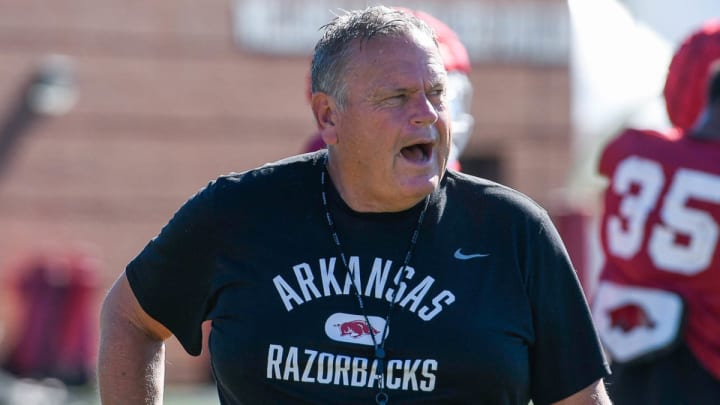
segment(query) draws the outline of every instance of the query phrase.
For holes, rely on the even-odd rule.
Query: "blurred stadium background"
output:
[[[309,58],[320,27],[337,11],[381,2],[362,0],[193,0],[154,2],[123,0],[0,0],[0,360],[6,370],[0,377],[0,404],[96,404],[93,377],[97,335],[97,314],[104,291],[185,199],[214,177],[232,171],[240,171],[299,152],[314,128],[305,96]],[[384,3],[425,10],[450,25],[465,43],[472,61],[474,134],[461,160],[464,171],[499,181],[526,193],[548,209],[562,233],[588,294],[592,292],[593,273],[601,261],[592,235],[599,183],[592,170],[599,147],[623,125],[667,126],[660,94],[669,57],[679,40],[706,18],[720,15],[718,0],[427,0]],[[206,356],[189,358],[172,339],[168,345],[168,404],[215,403]],[[19,376],[60,378],[60,382],[42,384],[18,381]],[[17,396],[23,393],[51,393],[46,399]],[[70,389],[65,396],[52,394],[57,387]]]

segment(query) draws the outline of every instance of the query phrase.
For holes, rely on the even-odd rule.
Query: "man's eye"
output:
[[[383,101],[385,103],[395,105],[399,105],[405,102],[407,98],[408,97],[404,94],[393,94],[395,95],[390,95],[384,98]]]

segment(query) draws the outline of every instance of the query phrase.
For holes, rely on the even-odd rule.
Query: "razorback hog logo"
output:
[[[363,320],[355,320],[351,321],[345,322],[339,324],[334,325],[340,328],[341,336],[349,335],[353,338],[357,338],[361,336],[370,334],[370,326]],[[376,334],[380,333],[374,328],[372,328],[372,333]]]
[[[641,306],[636,304],[627,304],[608,311],[611,322],[611,328],[619,327],[622,331],[626,333],[635,328],[642,327],[655,328],[655,323]]]

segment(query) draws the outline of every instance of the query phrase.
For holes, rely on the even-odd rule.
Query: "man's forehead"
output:
[[[408,74],[396,70],[384,71],[380,70],[379,74],[366,82],[365,86],[369,95],[381,95],[390,92],[409,92],[422,91],[440,87],[444,88],[447,87],[447,75],[442,65],[440,65],[440,69],[430,69],[429,65],[425,73],[421,74],[418,73]]]
[[[414,65],[421,64],[427,66],[427,71],[445,72],[445,68],[440,51],[436,44],[430,38],[429,41],[417,41],[417,37],[388,37],[373,39],[364,44],[355,44],[354,58],[362,59],[365,62],[381,68],[387,67],[391,63],[404,63],[408,65]]]
[[[395,35],[381,36],[376,36],[368,38],[355,38],[350,44],[355,50],[360,52],[368,50],[372,51],[386,44],[394,44],[400,47],[414,46],[427,49],[430,52],[437,53],[437,57],[442,59],[440,50],[438,44],[433,37],[424,32],[415,29],[404,33],[399,33]]]
[[[434,87],[440,85],[446,85],[448,81],[447,73],[443,70],[430,69],[428,65],[428,70],[423,74],[406,74],[390,71],[385,74],[380,75],[371,82],[379,87],[392,88],[400,88],[417,87],[421,82],[423,87]]]

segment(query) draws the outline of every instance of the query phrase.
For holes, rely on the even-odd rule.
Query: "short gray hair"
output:
[[[311,68],[311,86],[312,92],[324,92],[335,98],[339,108],[343,107],[346,100],[345,78],[350,57],[354,49],[351,45],[354,41],[359,40],[360,44],[375,38],[393,38],[400,37],[415,31],[428,35],[437,44],[437,38],[432,28],[428,26],[425,22],[406,12],[383,6],[374,6],[361,10],[349,11],[342,15],[338,16],[321,28],[324,32],[322,38],[316,43]]]

